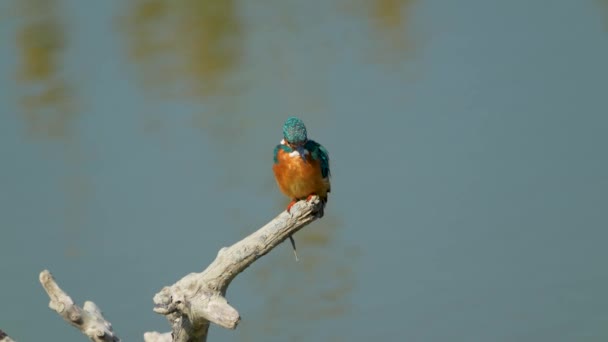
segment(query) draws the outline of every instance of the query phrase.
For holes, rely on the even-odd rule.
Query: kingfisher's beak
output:
[[[298,145],[297,147],[296,145],[296,150],[297,150],[301,158],[305,161],[306,161],[305,152],[304,146],[302,145]]]
[[[305,161],[306,160],[305,153],[305,149],[304,147],[305,143],[291,143],[286,141],[286,138],[285,140],[288,146],[297,151],[302,159]]]

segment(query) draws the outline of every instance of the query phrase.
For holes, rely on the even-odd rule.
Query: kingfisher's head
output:
[[[307,141],[307,131],[303,121],[296,117],[291,117],[286,120],[283,126],[283,134],[285,142],[291,146],[296,148],[304,145]]]

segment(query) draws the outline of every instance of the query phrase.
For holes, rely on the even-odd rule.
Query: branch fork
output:
[[[301,229],[323,215],[324,204],[317,195],[306,201],[300,201],[291,207],[290,213],[284,211],[267,224],[242,240],[229,247],[221,248],[213,262],[202,272],[188,274],[171,286],[166,286],[154,296],[154,312],[165,315],[172,327],[172,333],[146,332],[143,339],[148,342],[195,342],[206,341],[209,325],[213,323],[228,329],[235,329],[240,321],[240,316],[237,310],[229,304],[225,296],[228,287],[233,279],[254,262]],[[117,342],[121,340],[114,334],[111,324],[103,316],[100,309],[92,302],[85,302],[83,308],[78,307],[72,300],[56,283],[49,271],[45,270],[40,273],[40,281],[50,298],[49,307],[54,310],[68,322],[95,342],[108,341]]]
[[[60,288],[49,271],[45,270],[40,273],[39,278],[40,282],[50,298],[49,307],[55,311],[69,323],[78,329],[84,334],[89,337],[91,341],[100,342],[119,342],[120,340],[113,332],[111,323],[105,319],[101,311],[94,302],[86,301],[82,308],[74,304],[70,296]]]

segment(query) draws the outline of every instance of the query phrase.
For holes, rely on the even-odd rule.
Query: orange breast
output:
[[[303,160],[299,155],[293,156],[283,150],[278,150],[277,163],[274,163],[273,168],[274,174],[278,185],[280,189],[284,194],[293,199],[302,199],[312,194],[315,194],[326,200],[330,184],[328,178],[322,178],[320,162],[311,158],[310,154],[306,154],[306,160]]]

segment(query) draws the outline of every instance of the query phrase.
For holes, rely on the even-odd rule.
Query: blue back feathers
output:
[[[277,163],[278,161],[278,153],[280,149],[281,149],[286,152],[289,153],[293,152],[293,149],[288,146],[280,144],[276,146],[274,150],[274,163]]]
[[[328,151],[324,147],[318,143],[312,140],[308,140],[305,145],[305,149],[310,152],[313,160],[320,160],[322,176],[325,178],[330,177],[329,158]]]

